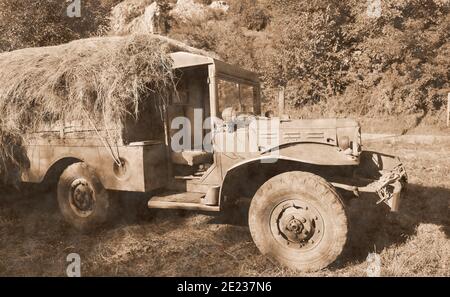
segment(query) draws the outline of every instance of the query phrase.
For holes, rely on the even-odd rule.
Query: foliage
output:
[[[271,85],[288,87],[287,97],[297,106],[318,102],[341,92],[346,87],[343,72],[345,67],[343,60],[348,50],[343,46],[344,40],[342,27],[346,21],[339,1],[316,1],[314,2],[294,2],[281,13],[287,17],[274,19],[270,31],[272,49],[267,58],[261,57],[263,74],[266,81]]]
[[[0,51],[8,51],[20,48],[40,46],[54,45],[81,38],[88,37],[106,32],[109,24],[109,10],[121,0],[91,0],[87,1],[81,0],[81,18],[71,18],[67,16],[66,10],[72,1],[56,0],[43,0],[39,1],[19,0],[0,0]]]
[[[197,47],[216,52],[223,60],[260,72],[263,83],[266,103],[275,101],[277,87],[285,86],[288,103],[295,108],[313,110],[321,114],[334,115],[367,115],[417,113],[432,113],[443,108],[444,94],[450,90],[450,58],[450,0],[381,0],[381,15],[377,16],[368,15],[368,4],[375,1],[301,0],[229,0],[230,10],[225,14],[204,8],[201,17],[180,20],[171,19],[169,35]],[[23,0],[3,0],[0,4],[0,49],[7,50],[29,46],[39,46],[58,43],[103,32],[101,28],[107,28],[107,19],[110,9],[119,0],[103,0],[83,1],[87,13],[79,20],[65,18],[61,13],[61,1],[53,0],[40,1],[39,5]],[[200,4],[210,4],[209,0],[195,0]],[[175,0],[164,1],[174,6]],[[37,28],[31,32],[30,27]]]
[[[266,28],[270,21],[270,15],[268,10],[256,0],[236,0],[230,2],[230,14],[236,16],[241,26],[246,28],[250,30],[260,31]]]

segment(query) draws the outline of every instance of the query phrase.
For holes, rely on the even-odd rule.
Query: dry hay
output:
[[[29,166],[28,160],[23,145],[22,147],[23,142],[22,138],[19,132],[17,131],[10,132],[4,131],[0,127],[0,190],[2,184],[14,185],[17,186],[17,183],[20,179],[20,170],[21,168]]]
[[[22,142],[21,136],[43,124],[54,123],[61,120],[67,121],[86,120],[110,129],[109,124],[120,122],[128,114],[137,114],[141,101],[159,97],[160,105],[173,89],[172,61],[168,53],[180,50],[201,53],[181,43],[156,35],[137,34],[123,37],[104,37],[78,40],[58,46],[24,49],[0,54],[0,151],[0,178],[7,179],[7,173],[17,172],[17,169],[27,165],[17,153],[21,151]]]
[[[159,40],[142,34],[129,37],[117,37],[85,39],[54,47],[32,48],[0,54],[0,108],[2,112],[1,127],[7,131],[22,130],[34,127],[36,123],[49,122],[61,119],[63,117],[75,117],[74,120],[83,115],[83,111],[100,114],[107,119],[121,119],[130,106],[137,108],[141,94],[145,92],[163,93],[170,83],[172,72],[168,45]]]

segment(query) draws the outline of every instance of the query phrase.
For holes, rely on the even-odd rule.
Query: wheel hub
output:
[[[291,199],[281,203],[274,208],[271,217],[271,229],[277,241],[283,245],[298,249],[305,249],[310,248],[319,242],[322,237],[323,231],[323,221],[320,214],[312,205],[297,199]]]
[[[288,231],[293,232],[297,234],[301,232],[303,229],[304,228],[302,223],[298,220],[294,218],[295,219],[291,219],[286,227]]]
[[[86,180],[82,179],[77,179],[72,183],[71,188],[71,193],[69,203],[72,209],[78,216],[82,217],[86,217],[90,215],[93,211],[95,202],[95,198],[94,191]]]

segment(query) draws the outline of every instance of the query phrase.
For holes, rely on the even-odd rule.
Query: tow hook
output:
[[[407,182],[407,175],[405,170],[402,164],[400,162],[393,170],[386,173],[381,176],[378,182],[379,184],[378,188],[376,192],[380,198],[375,204],[379,204],[383,202],[387,202],[389,200],[394,197],[395,191],[395,185],[392,190],[389,186],[397,182]]]

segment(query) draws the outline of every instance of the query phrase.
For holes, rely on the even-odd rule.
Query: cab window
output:
[[[254,113],[254,87],[251,85],[229,81],[228,80],[218,79],[218,98],[219,114],[221,114],[225,108],[233,107],[233,110],[240,114],[244,113],[249,114]]]

